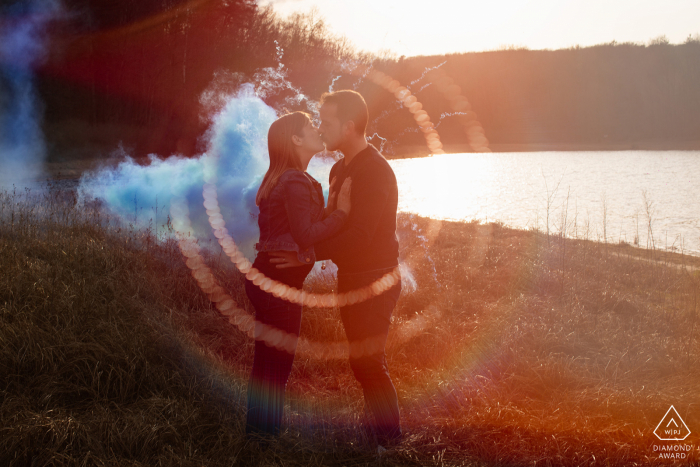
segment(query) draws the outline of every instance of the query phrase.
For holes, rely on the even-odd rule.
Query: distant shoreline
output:
[[[587,151],[632,151],[636,150],[645,151],[700,151],[700,140],[696,141],[670,142],[666,141],[654,142],[592,143],[493,143],[489,145],[491,152],[500,153],[562,151],[566,152]],[[403,148],[399,154],[393,155],[384,155],[389,159],[397,159],[423,157],[428,156],[427,147],[419,146],[413,146],[407,148]],[[472,152],[468,144],[448,145],[443,148],[446,154],[467,153]]]

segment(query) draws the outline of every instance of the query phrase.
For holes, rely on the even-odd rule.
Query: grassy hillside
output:
[[[693,432],[683,444],[700,444],[698,319],[699,258],[510,229],[498,224],[454,223],[400,215],[401,258],[412,268],[417,289],[403,294],[396,309],[388,349],[389,367],[399,392],[405,441],[382,457],[381,465],[669,465],[652,448],[662,443],[651,433],[672,404]],[[95,206],[79,206],[70,192],[54,190],[43,193],[1,193],[0,206],[0,465],[377,465],[380,461],[361,429],[361,392],[346,361],[329,361],[313,356],[297,356],[290,382],[284,434],[267,451],[245,441],[243,431],[246,378],[252,362],[252,342],[215,311],[195,281],[174,243],[114,222]],[[301,334],[312,341],[332,342],[344,339],[337,310],[305,309]],[[206,259],[217,277],[242,306],[251,310],[242,288],[242,279],[216,251]],[[328,290],[334,284],[323,278],[308,279],[307,290]]]

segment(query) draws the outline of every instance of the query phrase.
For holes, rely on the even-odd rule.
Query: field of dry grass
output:
[[[252,358],[252,342],[216,311],[192,277],[175,243],[119,224],[95,208],[76,205],[72,193],[53,190],[45,193],[0,193],[0,465],[208,465],[674,465],[672,460],[660,459],[654,445],[700,445],[699,312],[700,279],[699,258],[510,229],[497,224],[443,222],[401,214],[400,219],[401,256],[412,270],[417,288],[403,294],[396,309],[388,346],[389,366],[399,394],[405,440],[380,458],[361,430],[362,396],[346,361],[298,357],[291,375],[284,434],[265,451],[243,438],[245,389]],[[333,342],[344,339],[337,310],[305,309],[301,333],[312,341]],[[692,431],[683,443],[659,441],[652,432],[672,404]],[[241,275],[214,252],[207,262],[240,305],[249,309]],[[335,286],[326,276],[307,279],[308,290],[325,291]],[[676,465],[698,463],[696,448]]]

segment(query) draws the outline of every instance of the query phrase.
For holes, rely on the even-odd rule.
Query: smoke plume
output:
[[[85,174],[81,179],[78,192],[80,201],[101,199],[113,213],[137,228],[161,228],[165,224],[173,197],[184,197],[187,202],[194,235],[206,246],[208,240],[216,246],[203,202],[202,191],[206,170],[214,170],[216,174],[219,205],[229,231],[238,244],[247,254],[252,255],[252,246],[257,240],[257,208],[255,204],[255,193],[268,166],[267,143],[267,130],[277,117],[276,112],[259,98],[250,85],[244,85],[236,95],[230,98],[214,119],[207,135],[208,151],[195,158],[187,158],[175,155],[163,159],[151,154],[149,165],[139,165],[128,157],[115,168],[108,168]]]
[[[13,186],[30,186],[41,178],[46,151],[41,124],[41,104],[36,95],[34,69],[45,57],[46,47],[46,32],[48,23],[58,15],[60,7],[57,2],[50,0],[36,0],[25,2],[18,2],[0,8],[0,188],[7,188]]]

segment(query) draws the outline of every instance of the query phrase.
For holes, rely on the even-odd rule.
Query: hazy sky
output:
[[[428,0],[424,1],[408,0],[261,0],[262,5],[272,4],[275,10],[283,16],[296,12],[309,12],[314,6],[333,31],[346,36],[360,49],[376,52],[382,49],[389,49],[399,55],[411,56],[488,50],[510,45],[523,46],[533,49],[553,49],[569,47],[577,44],[583,46],[609,42],[646,42],[663,34],[673,43],[683,42],[688,36],[700,33],[700,0]]]

